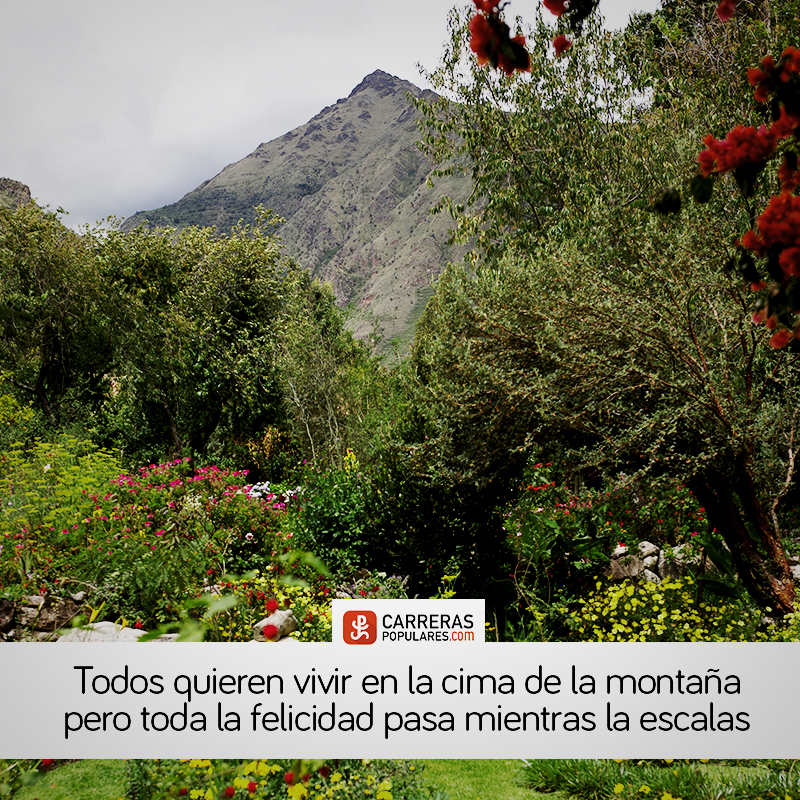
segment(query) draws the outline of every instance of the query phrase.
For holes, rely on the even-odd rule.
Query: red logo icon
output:
[[[343,638],[346,643],[356,645],[366,645],[374,643],[377,638],[377,617],[374,611],[366,610],[352,610],[345,612],[343,620]]]

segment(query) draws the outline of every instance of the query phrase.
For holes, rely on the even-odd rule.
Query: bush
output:
[[[647,582],[636,584],[626,582],[605,586],[599,581],[595,590],[589,597],[579,601],[580,607],[570,615],[574,638],[584,641],[744,641],[767,640],[768,634],[758,629],[761,623],[761,613],[742,602],[722,602],[717,605],[708,602],[696,603],[696,583],[690,578],[676,580],[665,580],[659,584]]]
[[[634,761],[626,759],[602,760],[538,760],[527,762],[523,772],[525,785],[542,792],[562,791],[581,800],[607,800],[614,797],[623,800],[641,800],[644,796],[665,800],[717,800],[724,797],[728,800],[756,800],[767,797],[793,797],[800,788],[800,777],[779,770],[751,769],[731,775],[730,770],[719,772],[706,759],[678,761],[671,759]],[[771,762],[743,762],[748,767],[772,767]]]
[[[299,800],[327,800],[332,797],[342,800],[361,800],[366,797],[373,797],[377,800],[430,800],[435,792],[422,784],[420,778],[422,767],[413,762],[378,760],[338,760],[330,764],[320,761],[276,761],[258,760],[245,762],[197,759],[161,760],[129,762],[129,775],[127,795],[131,800],[159,800],[166,797],[183,796],[202,798],[228,797],[252,800],[284,798],[289,797]]]
[[[306,488],[300,520],[300,535],[303,546],[312,551],[335,572],[351,571],[365,564],[368,541],[365,532],[367,522],[365,484],[359,465],[352,451],[348,451],[343,470],[333,469],[329,471],[309,470],[306,476]]]
[[[314,587],[282,584],[276,570],[272,570],[265,575],[223,583],[220,589],[236,597],[237,603],[234,608],[215,617],[210,638],[222,641],[247,641],[251,639],[253,624],[270,615],[267,604],[270,600],[277,601],[279,608],[291,608],[299,624],[298,630],[291,634],[292,638],[302,641],[332,642],[332,615],[331,592],[319,576]]]

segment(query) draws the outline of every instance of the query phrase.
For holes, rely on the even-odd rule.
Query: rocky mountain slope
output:
[[[32,201],[30,190],[28,186],[12,179],[6,178],[0,178],[0,208],[12,208],[26,204]]]
[[[406,96],[435,96],[384,72],[378,70],[365,78],[349,96],[326,108],[304,125],[257,148],[253,153],[226,168],[175,203],[156,210],[138,212],[122,225],[127,230],[143,222],[156,226],[214,225],[223,231],[239,220],[253,220],[253,207],[261,203],[287,220],[279,231],[289,255],[314,274],[331,282],[339,302],[355,307],[351,326],[358,336],[378,335],[380,351],[405,350],[413,334],[413,327],[431,293],[431,283],[448,260],[459,256],[446,244],[451,221],[447,214],[429,215],[429,210],[444,193],[463,203],[471,190],[468,179],[460,175],[437,179],[433,187],[426,184],[431,166],[416,147],[418,114]]]

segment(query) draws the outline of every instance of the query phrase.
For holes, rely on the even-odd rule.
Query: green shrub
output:
[[[677,580],[665,580],[658,584],[649,582],[634,583],[624,582],[607,586],[598,581],[594,593],[579,601],[579,608],[570,614],[574,638],[585,641],[742,641],[767,640],[768,634],[760,630],[761,613],[742,602],[697,603],[696,585],[690,577]]]
[[[761,769],[770,766],[770,762],[744,762],[745,769],[732,774],[728,767],[723,771],[709,765],[708,759],[678,761],[673,759],[643,760],[616,759],[610,760],[565,759],[561,760],[538,760],[527,762],[523,772],[525,785],[542,792],[563,792],[569,796],[586,800],[609,800],[614,797],[623,800],[641,800],[648,797],[658,800],[758,800],[769,797],[794,797],[800,788],[800,777],[784,771]]]
[[[347,572],[365,564],[365,554],[368,544],[365,529],[367,522],[365,482],[352,451],[348,451],[344,469],[327,471],[311,470],[307,473],[300,527],[301,542],[305,548],[312,551],[335,572]]]
[[[378,800],[429,800],[437,795],[420,781],[422,767],[414,762],[381,760],[338,760],[332,767],[322,761],[231,761],[196,759],[177,760],[162,759],[150,761],[130,761],[127,795],[131,800],[158,800],[183,794],[190,797],[212,800],[222,796],[252,800],[291,798],[295,800],[327,800],[332,797],[342,800],[363,800],[366,796]],[[287,780],[290,772],[294,782],[291,786]],[[230,794],[224,794],[230,786]]]

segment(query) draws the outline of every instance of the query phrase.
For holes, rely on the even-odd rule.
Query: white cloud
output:
[[[416,63],[434,68],[447,34],[446,21],[452,0],[291,0],[135,0],[129,4],[114,0],[27,0],[23,3],[5,2],[0,13],[0,73],[3,77],[3,123],[0,127],[0,175],[27,183],[40,203],[68,209],[72,226],[112,215],[125,216],[174,201],[259,145],[303,123],[324,107],[347,95],[366,75],[378,68],[421,85]],[[630,7],[655,7],[655,0],[605,1],[603,9],[612,27],[624,24]],[[508,11],[534,20],[539,0],[514,0]]]

